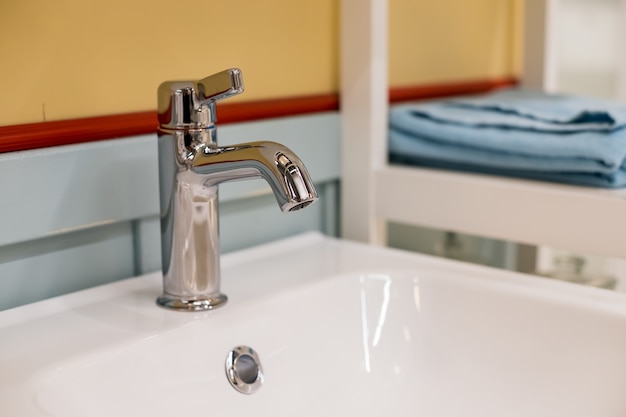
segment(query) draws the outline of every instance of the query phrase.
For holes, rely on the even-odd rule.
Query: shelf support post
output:
[[[374,177],[376,169],[383,167],[387,162],[387,115],[388,111],[387,48],[387,0],[342,0],[340,13],[341,39],[340,49],[341,65],[340,93],[341,101],[342,137],[341,230],[343,238],[379,244],[386,244],[384,221],[376,217],[374,208],[375,198]]]

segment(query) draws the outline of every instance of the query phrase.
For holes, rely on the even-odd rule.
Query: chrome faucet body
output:
[[[220,292],[220,258],[218,214],[218,185],[225,181],[261,177],[268,181],[282,211],[293,211],[305,207],[317,199],[317,193],[302,161],[289,149],[277,143],[264,141],[219,147],[216,140],[215,113],[215,101],[243,92],[243,84],[239,69],[230,69],[198,81],[166,82],[159,87],[158,108],[160,126],[158,138],[162,261],[164,293],[156,300],[159,305],[176,310],[189,311],[209,310],[223,305],[228,298]]]

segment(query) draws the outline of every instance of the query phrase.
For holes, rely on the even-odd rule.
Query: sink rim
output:
[[[365,267],[360,269],[352,267],[349,271],[341,269],[315,277],[308,276],[302,281],[286,282],[287,286],[275,290],[266,286],[259,286],[258,282],[237,276],[235,269],[253,262],[263,261],[269,256],[277,256],[284,252],[304,250],[311,247],[328,245],[354,251],[370,251],[390,259],[407,261],[418,271],[440,276],[455,275],[465,275],[465,278],[491,285],[514,287],[520,290],[535,291],[537,296],[562,297],[574,298],[580,302],[600,308],[626,312],[626,294],[614,291],[561,281],[536,275],[500,269],[492,267],[386,247],[379,247],[327,236],[317,232],[307,232],[294,236],[222,255],[223,286],[227,295],[233,294],[236,301],[243,288],[252,284],[255,290],[264,289],[269,293],[283,292],[306,283],[330,279],[347,272],[375,273],[392,273],[408,269],[401,267],[378,267],[374,272]],[[3,328],[88,306],[95,303],[100,303],[140,291],[153,290],[159,296],[162,275],[159,271],[133,277],[36,302],[6,310],[0,312],[0,333]],[[234,300],[230,300],[222,310],[229,310]],[[205,314],[184,312],[183,315]],[[156,284],[159,291],[154,290]]]

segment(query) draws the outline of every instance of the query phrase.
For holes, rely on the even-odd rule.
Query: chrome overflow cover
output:
[[[237,346],[228,353],[225,366],[227,378],[232,386],[238,391],[245,394],[251,394],[261,387],[264,378],[260,360],[256,352],[251,348],[247,346]]]

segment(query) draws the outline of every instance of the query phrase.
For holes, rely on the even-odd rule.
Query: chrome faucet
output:
[[[317,200],[317,194],[307,171],[301,160],[289,149],[277,143],[263,141],[220,147],[216,143],[216,101],[244,92],[240,69],[229,69],[197,81],[170,81],[162,83],[158,90],[158,115],[160,125],[158,135],[162,258],[164,292],[157,300],[158,305],[172,309],[186,311],[209,310],[223,305],[228,298],[220,292],[220,254],[218,231],[218,184],[226,181],[256,177],[262,177],[268,182],[282,211],[294,211],[305,207]]]

